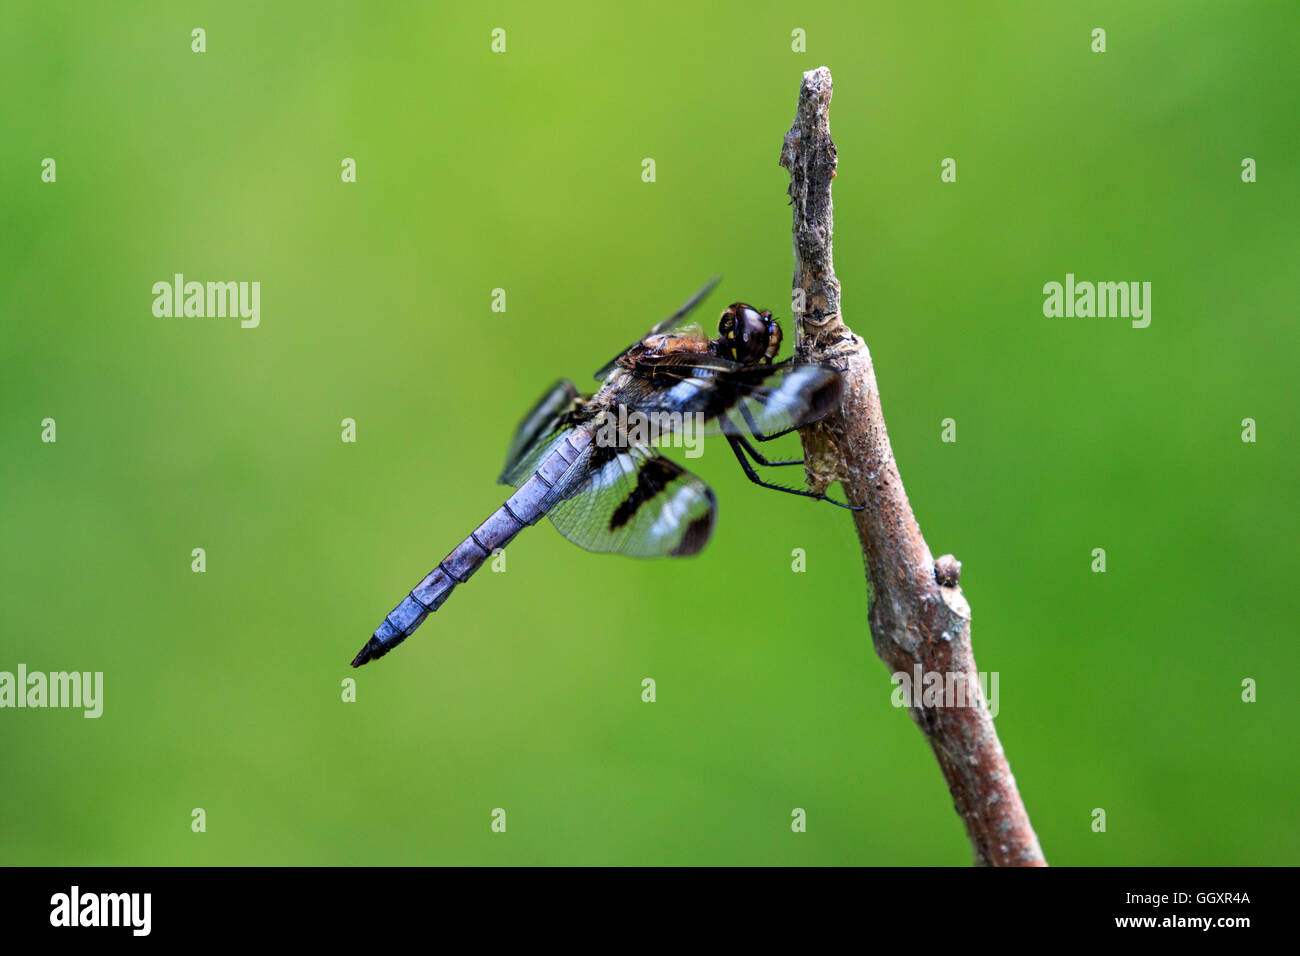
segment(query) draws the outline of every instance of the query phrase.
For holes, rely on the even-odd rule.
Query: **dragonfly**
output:
[[[499,552],[523,530],[546,517],[566,539],[590,551],[641,557],[683,557],[698,554],[712,537],[718,510],[715,493],[704,481],[663,455],[647,436],[646,424],[660,425],[660,436],[692,426],[725,438],[749,480],[763,487],[860,511],[825,494],[768,482],[755,468],[803,465],[803,458],[770,460],[755,447],[818,420],[840,405],[842,376],[830,365],[789,360],[774,362],[782,340],[781,324],[769,312],[735,301],[721,313],[716,338],[684,320],[720,281],[714,277],[680,307],[596,372],[599,390],[585,396],[567,379],[551,386],[516,428],[498,482],[518,489],[433,569],[385,618],[351,663],[354,668],[385,655],[404,641],[495,553]]]

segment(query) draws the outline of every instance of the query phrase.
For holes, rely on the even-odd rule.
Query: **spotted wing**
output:
[[[637,362],[627,383],[615,394],[615,401],[643,414],[702,416],[706,433],[775,435],[820,419],[839,404],[843,385],[839,373],[829,366],[788,361],[772,365],[744,365],[710,354],[690,352],[674,352]]]
[[[646,337],[678,329],[685,318],[717,285],[721,281],[721,276],[714,276],[709,280],[672,314],[655,325],[643,336],[613,358],[595,373],[595,380],[604,382],[616,365],[620,357]],[[698,332],[698,326],[693,328]]]
[[[574,494],[550,508],[549,518],[564,537],[587,550],[638,557],[687,556],[700,552],[711,537],[717,511],[716,496],[705,482],[647,446],[608,447],[593,443],[587,463],[588,477]]]
[[[579,394],[573,383],[567,380],[560,380],[550,387],[519,425],[512,439],[498,483],[517,487],[529,478],[537,467],[555,447],[569,429],[566,422]]]

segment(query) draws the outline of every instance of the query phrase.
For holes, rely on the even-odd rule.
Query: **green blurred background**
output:
[[[544,523],[510,546],[507,574],[481,573],[396,654],[353,673],[347,663],[389,609],[505,495],[494,482],[512,428],[541,390],[560,375],[578,382],[717,271],[725,277],[705,316],[740,298],[789,314],[790,215],[778,156],[803,71],[826,63],[835,73],[836,255],[847,319],[872,347],[900,471],[932,549],[961,557],[980,667],[1000,674],[999,730],[1048,859],[1057,865],[1300,863],[1295,723],[1296,329],[1300,128],[1294,50],[1300,15],[1293,3],[653,4],[616,12],[551,4],[413,4],[401,12],[354,4],[10,4],[1,46],[3,223],[0,295],[0,670],[103,670],[105,712],[0,710],[0,862],[11,864],[969,864],[970,849],[928,746],[891,694],[866,630],[862,564],[846,513],[750,486],[723,444],[688,464],[716,488],[721,504],[714,542],[698,560],[642,562],[581,552]],[[1043,317],[1041,287],[1070,271],[1081,279],[1152,281],[1153,323]],[[179,271],[196,280],[260,280],[262,321],[153,317],[151,285]],[[958,183],[939,182],[943,157],[958,160]],[[1258,183],[1241,182],[1242,157],[1258,160]],[[1108,30],[1106,54],[1090,52],[1092,28]],[[39,441],[43,418],[57,419],[57,444]],[[42,158],[57,159],[57,183],[40,182]],[[358,182],[340,182],[342,158],[356,158]],[[807,810],[808,832],[791,833],[793,807]],[[1245,677],[1258,680],[1258,703],[1240,701]],[[507,834],[490,832],[495,807],[508,811]],[[1241,442],[1244,417],[1258,421],[1258,443]],[[207,53],[191,53],[192,28],[206,29]],[[641,702],[642,678],[657,680],[657,703]],[[490,52],[494,27],[507,30],[507,53]],[[207,549],[207,573],[190,571],[194,547]],[[357,420],[357,444],[339,440],[345,417]],[[1108,572],[1089,571],[1095,547],[1107,550]],[[207,832],[191,833],[192,808],[206,809]],[[791,573],[794,547],[807,550],[807,573]],[[957,443],[939,441],[946,417],[957,420]],[[507,312],[490,311],[492,289],[506,289]],[[341,702],[346,677],[357,677],[357,703]],[[792,29],[806,30],[807,53],[791,52]]]

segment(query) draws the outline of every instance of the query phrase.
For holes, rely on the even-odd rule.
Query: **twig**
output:
[[[802,432],[810,485],[820,492],[832,481],[840,481],[850,502],[867,507],[854,515],[870,587],[868,620],[876,651],[892,673],[938,672],[946,688],[963,680],[975,699],[966,706],[911,706],[908,710],[933,748],[980,865],[1030,866],[1046,864],[981,692],[970,640],[970,608],[959,586],[960,563],[948,554],[935,561],[914,517],[891,450],[869,349],[845,324],[840,313],[840,288],[832,262],[833,209],[830,192],[837,159],[827,120],[833,85],[829,69],[824,67],[804,73],[794,125],[786,135],[780,163],[790,172],[794,227],[794,295],[799,355],[811,361],[830,362],[842,371],[845,387],[841,410]]]

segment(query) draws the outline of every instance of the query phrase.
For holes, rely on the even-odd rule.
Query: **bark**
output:
[[[1047,865],[981,692],[971,644],[971,610],[960,586],[960,563],[949,554],[935,561],[913,514],[891,449],[870,353],[865,343],[844,323],[832,253],[833,209],[830,192],[837,161],[827,119],[833,86],[830,71],[824,67],[804,73],[794,124],[786,135],[780,163],[789,171],[795,258],[793,295],[799,355],[808,361],[829,362],[841,370],[846,385],[840,410],[801,431],[810,486],[819,492],[838,479],[850,503],[866,507],[853,514],[868,578],[868,621],[875,649],[891,673],[939,672],[947,685],[964,680],[975,696],[969,706],[913,706],[908,711],[932,747],[972,844],[976,865],[1041,866]]]

